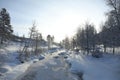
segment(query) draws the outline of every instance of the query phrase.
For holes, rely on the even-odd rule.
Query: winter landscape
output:
[[[19,1],[14,0],[8,1],[10,0],[0,0],[0,80],[120,80],[120,0],[93,0],[93,2],[90,0],[35,0],[37,1],[29,0],[17,0]]]

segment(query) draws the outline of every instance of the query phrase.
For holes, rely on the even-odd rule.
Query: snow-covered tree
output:
[[[12,27],[10,23],[10,16],[6,9],[4,8],[3,7],[0,11],[0,39],[1,41],[0,42],[2,45],[3,41],[9,40],[11,38],[13,30]]]
[[[30,39],[34,39],[35,34],[37,30],[36,29],[35,23],[33,23],[32,27],[28,29],[30,30],[29,33]]]
[[[51,35],[48,35],[47,37],[48,45],[48,49],[52,48],[51,47]]]
[[[49,49],[53,46],[54,40],[54,36],[48,35],[47,37],[48,45],[48,49]]]
[[[35,52],[36,55],[38,55],[38,53],[41,53],[39,49],[40,48],[40,44],[42,40],[42,34],[38,32],[38,29],[37,31],[36,26],[34,22],[33,25],[30,29],[29,35],[30,33],[30,39],[31,41],[30,42],[34,52]]]

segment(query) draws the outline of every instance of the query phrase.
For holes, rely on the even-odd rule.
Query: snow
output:
[[[32,63],[33,62],[26,62],[26,63],[18,65],[12,68],[11,67],[11,71],[10,69],[7,73],[5,73],[3,77],[2,76],[0,80],[13,80],[17,78],[17,77],[25,72]]]
[[[17,78],[16,80],[34,80],[32,79],[37,80],[77,80],[78,77],[74,75],[71,74],[68,69],[68,65],[65,61],[64,57],[60,56],[58,57],[60,58],[53,58],[59,54],[57,53],[61,53],[61,51],[58,51],[58,52],[51,54],[53,55],[49,54],[45,56],[48,57],[43,60],[38,62],[33,65],[31,65],[25,73]]]
[[[10,44],[4,48],[1,48],[0,51],[1,55],[0,53],[0,62],[5,62],[3,63],[10,62],[8,63],[12,62],[16,62],[17,61],[16,58],[17,57],[19,53],[16,52],[19,50],[19,43],[14,43],[10,42],[12,43]]]
[[[28,67],[30,66],[31,62],[27,62],[23,64],[20,64],[19,60],[17,58],[19,54],[17,51],[18,51],[20,46],[19,43],[11,42],[8,44],[9,45],[5,47],[0,49],[1,54],[0,57],[1,66],[0,67],[1,70],[0,71],[1,77],[0,75],[0,80],[13,80],[20,75],[25,72]]]
[[[68,61],[72,64],[71,68],[71,72],[76,73],[82,72],[83,74],[83,80],[120,80],[120,75],[119,77],[120,73],[120,66],[119,61],[120,63],[120,57],[112,55],[104,55],[104,57],[102,58],[94,58],[91,56],[81,55],[83,54],[79,55],[73,55],[72,53],[71,58],[68,59]]]
[[[104,54],[102,58],[95,58],[90,55],[85,55],[81,54],[82,52],[78,53],[80,54],[75,54],[75,52],[63,50],[64,49],[59,49],[59,47],[55,46],[53,48],[45,52],[44,54],[39,56],[35,56],[31,57],[29,61],[21,64],[17,58],[19,53],[17,52],[20,48],[20,44],[18,43],[12,42],[14,43],[10,43],[9,46],[0,49],[0,80],[80,80],[78,75],[75,73],[83,73],[82,77],[83,79],[84,80],[120,80],[120,63],[119,65],[120,59],[120,55]],[[47,50],[47,48],[46,46],[42,46],[46,49]],[[41,56],[41,58],[39,57]],[[1,74],[2,72],[2,76]]]

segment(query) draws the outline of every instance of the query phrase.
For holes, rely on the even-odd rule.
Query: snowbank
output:
[[[120,80],[120,75],[119,77],[120,73],[120,66],[119,61],[120,63],[120,57],[112,55],[104,55],[103,58],[98,58],[100,59],[96,58],[91,57],[93,56],[78,55],[73,55],[72,53],[71,58],[68,59],[68,61],[72,64],[71,67],[71,72],[73,73],[77,73],[82,72],[83,74],[83,80]]]
[[[14,67],[6,73],[0,78],[0,80],[15,80],[18,76],[23,74],[28,68],[32,63],[33,62],[26,62],[26,63],[18,65]]]

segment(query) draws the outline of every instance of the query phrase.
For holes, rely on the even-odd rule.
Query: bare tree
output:
[[[87,23],[83,26],[86,28],[79,28],[77,34],[76,33],[77,37],[77,41],[76,39],[77,43],[76,41],[77,45],[78,46],[82,49],[87,51],[87,54],[89,54],[89,52],[92,48],[93,51],[95,49],[96,41],[96,37],[95,39],[96,34],[97,34],[95,29],[94,26],[94,25]]]
[[[106,0],[107,5],[110,6],[111,10],[112,11],[108,12],[108,15],[110,15],[114,18],[117,25],[120,25],[120,0]],[[118,26],[119,31],[120,30],[120,26]]]
[[[77,46],[76,39],[75,35],[71,40],[70,42],[71,44],[71,49],[74,50]]]
[[[67,36],[64,40],[65,49],[68,50],[70,49],[70,41],[68,37]]]

